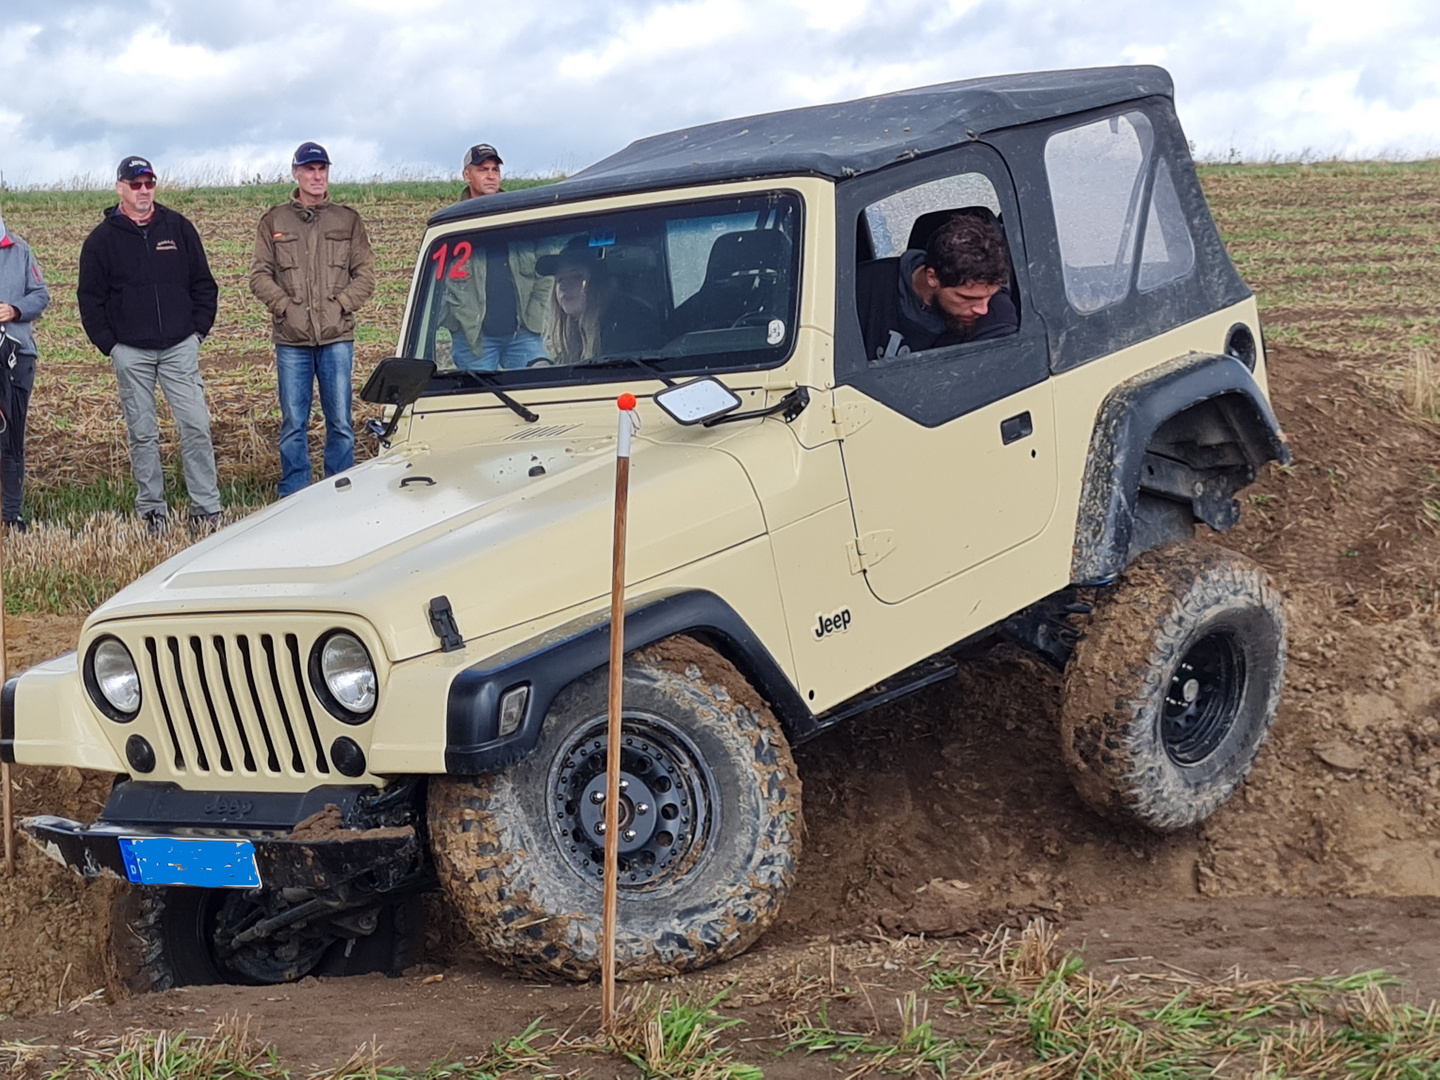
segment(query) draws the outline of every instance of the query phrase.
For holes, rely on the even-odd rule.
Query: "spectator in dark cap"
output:
[[[461,195],[462,199],[476,198],[497,193],[501,190],[501,168],[503,161],[494,147],[486,142],[471,147],[465,157],[462,170],[462,176],[467,185]]]
[[[128,432],[131,466],[137,488],[136,511],[153,534],[164,529],[167,519],[156,412],[156,385],[162,387],[178,430],[192,528],[212,528],[220,522],[221,510],[209,417],[198,362],[200,345],[214,323],[219,294],[197,231],[187,218],[155,201],[156,174],[147,159],[129,155],[117,167],[118,205],[106,209],[101,223],[86,237],[80,254],[77,295],[81,321],[91,342],[113,362]]]
[[[362,219],[354,209],[329,201],[329,157],[322,145],[308,141],[297,148],[292,159],[292,174],[297,184],[289,202],[272,207],[259,221],[250,275],[251,290],[270,309],[277,360],[277,386],[282,419],[279,446],[281,465],[279,494],[284,497],[308,485],[312,478],[308,439],[314,387],[317,383],[325,422],[324,476],[350,468],[355,456],[351,414],[355,312],[375,291],[374,258]]]
[[[459,278],[453,272],[447,284],[443,325],[451,331],[451,355],[457,369],[491,371],[524,367],[545,354],[542,332],[552,289],[551,279],[535,274],[535,261],[540,254],[532,244],[514,243],[478,246]],[[462,199],[485,197],[500,192],[502,161],[492,144],[480,143],[467,150],[462,172],[467,185],[461,195]]]

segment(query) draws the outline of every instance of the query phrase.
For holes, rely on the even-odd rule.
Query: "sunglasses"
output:
[[[156,188],[156,180],[152,178],[150,179],[125,181],[132,191],[137,191],[142,189],[149,190]]]

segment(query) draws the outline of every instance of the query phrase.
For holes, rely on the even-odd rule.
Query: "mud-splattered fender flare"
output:
[[[473,775],[501,770],[535,748],[546,713],[559,691],[582,675],[609,662],[609,607],[519,644],[462,671],[451,683],[447,704],[446,771],[452,774]],[[816,718],[769,651],[741,616],[717,595],[700,589],[638,596],[627,604],[624,647],[627,653],[673,635],[687,633],[702,637],[735,664],[769,703],[792,743],[814,732]],[[499,736],[499,705],[506,692],[525,685],[530,691],[519,727],[510,735]]]
[[[1287,465],[1292,458],[1279,423],[1252,373],[1241,360],[1227,355],[1187,354],[1126,381],[1110,392],[1098,411],[1087,458],[1076,524],[1071,579],[1075,584],[1106,584],[1125,568],[1145,452],[1158,428],[1172,417],[1201,402],[1223,399],[1251,465],[1257,468],[1270,459]]]

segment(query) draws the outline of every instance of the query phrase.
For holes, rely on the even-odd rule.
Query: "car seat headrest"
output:
[[[717,238],[710,252],[706,276],[707,283],[718,281],[738,275],[779,274],[787,270],[790,260],[791,243],[787,236],[775,229],[758,229],[728,233]]]

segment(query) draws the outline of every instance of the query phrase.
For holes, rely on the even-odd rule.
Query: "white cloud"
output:
[[[342,176],[397,169],[452,173],[465,147],[482,138],[501,147],[510,172],[573,170],[641,136],[693,123],[986,74],[1114,63],[1163,63],[1175,77],[1179,116],[1202,153],[1412,155],[1440,150],[1440,11],[1431,0],[1374,0],[1362,8],[1288,0],[1263,5],[1241,0],[825,0],[546,0],[531,6],[492,0],[310,0],[302,12],[281,0],[237,0],[225,5],[143,0],[21,0],[6,29],[7,89],[0,115],[0,166],[8,182],[42,183],[86,175],[106,177],[121,154],[141,151],[172,171],[274,175],[303,138],[326,142]]]

